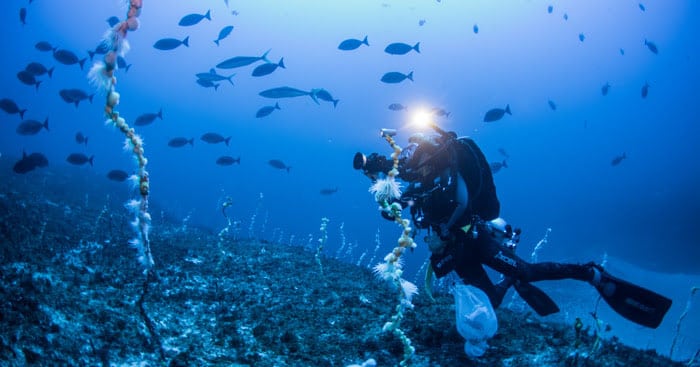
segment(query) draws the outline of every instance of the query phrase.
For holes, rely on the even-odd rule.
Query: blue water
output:
[[[329,253],[338,247],[342,222],[346,241],[359,244],[352,257],[373,249],[375,233],[380,230],[384,254],[394,242],[400,229],[381,219],[367,190],[370,182],[350,166],[355,151],[391,153],[377,131],[382,127],[397,128],[400,146],[419,128],[408,125],[412,111],[439,106],[450,112],[449,118],[437,118],[440,127],[474,137],[490,161],[502,161],[499,147],[509,152],[508,167],[494,175],[505,219],[524,230],[521,253],[526,256],[548,228],[552,228],[546,259],[570,261],[602,260],[606,253],[642,269],[663,273],[697,274],[700,245],[695,229],[700,218],[700,166],[696,162],[700,124],[696,113],[700,40],[700,3],[693,1],[644,1],[645,12],[636,1],[351,1],[229,1],[145,1],[139,30],[129,34],[128,72],[117,71],[121,115],[131,122],[141,113],[163,111],[163,119],[135,130],[144,138],[152,189],[150,199],[178,217],[219,230],[226,224],[218,206],[224,196],[233,197],[232,215],[246,228],[256,212],[256,234],[270,239],[275,228],[303,244],[311,233],[316,237],[322,217],[330,217]],[[99,44],[110,16],[124,17],[127,8],[119,1],[11,1],[0,4],[3,56],[0,60],[0,98],[10,98],[28,110],[25,118],[43,121],[48,116],[50,129],[28,137],[15,134],[20,117],[0,112],[0,159],[15,161],[24,151],[45,153],[51,166],[106,175],[111,169],[134,170],[133,158],[122,150],[123,138],[116,129],[104,126],[103,95],[76,107],[61,100],[57,91],[68,87],[92,91],[85,76],[92,64],[65,66],[33,47],[40,40],[84,57]],[[219,72],[225,75],[235,72],[233,87],[225,80],[216,91],[198,86],[194,76],[233,56],[260,56],[268,49],[271,62],[284,57],[285,68],[258,79],[250,75],[255,65]],[[340,101],[336,109],[327,101],[317,105],[308,97],[279,100],[281,109],[262,119],[254,118],[257,109],[277,102],[257,95],[264,90],[282,85],[301,89],[324,88]],[[39,89],[22,84],[15,75],[33,60],[55,69],[53,78],[42,77]],[[384,53],[383,48],[391,42],[420,43],[420,52],[397,56]],[[189,37],[189,46],[163,52],[152,47],[158,39]],[[180,18],[189,13],[205,13],[209,8],[213,17],[189,28],[177,26]],[[95,156],[94,167],[72,167],[65,158],[76,151]],[[379,80],[388,71],[414,72],[414,80],[390,85]],[[487,110],[509,105],[513,114],[493,123],[481,122]],[[428,254],[421,242],[416,252],[408,256],[407,272],[414,274]],[[198,138],[209,131],[232,137],[230,146],[206,144]],[[336,49],[341,40],[368,36],[369,45],[350,51]],[[194,147],[171,149],[166,142],[179,136],[195,139]],[[222,168],[214,163],[220,155],[241,156],[241,164]],[[214,42],[221,28],[233,24],[234,31],[217,47]],[[269,166],[270,159],[280,159],[292,167],[289,173]],[[74,137],[78,130],[90,138],[87,147],[76,144]],[[409,106],[409,111],[393,112],[386,107],[396,102]],[[644,44],[645,38],[657,44],[660,52],[654,55]],[[320,195],[320,189],[338,187],[338,192],[330,196]],[[616,166],[610,165],[613,158],[624,153],[629,157]],[[19,8],[27,8],[26,26],[19,22]],[[641,98],[641,87],[649,82],[649,97]],[[601,86],[610,82],[610,92],[603,97]],[[126,188],[113,196],[132,197]],[[548,101],[556,102],[556,112],[549,108]],[[686,299],[674,299],[679,308]],[[3,178],[15,172],[0,172]]]

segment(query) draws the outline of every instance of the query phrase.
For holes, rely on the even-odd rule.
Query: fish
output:
[[[310,91],[311,95],[316,97],[324,101],[331,102],[333,103],[334,108],[336,107],[339,101],[339,99],[334,99],[330,92],[322,88],[315,88]]]
[[[122,170],[115,169],[108,172],[106,176],[109,180],[120,182],[124,182],[130,175],[126,172]]]
[[[88,95],[86,92],[80,89],[74,89],[63,89],[59,91],[59,94],[63,100],[67,103],[74,103],[77,109],[80,102],[84,100],[88,100],[91,104],[95,94]]]
[[[168,146],[176,148],[182,147],[186,145],[187,144],[191,144],[189,145],[193,146],[194,138],[186,139],[188,138],[182,137],[177,137],[172,139],[168,142]]]
[[[260,92],[259,95],[263,97],[276,99],[283,98],[290,98],[302,96],[310,96],[317,104],[319,103],[317,99],[315,94],[294,88],[286,86],[282,87],[273,88]]]
[[[256,113],[256,118],[260,118],[265,117],[269,115],[275,110],[279,110],[281,109],[278,103],[277,103],[273,106],[265,106],[259,109]]]
[[[67,157],[66,161],[72,164],[77,165],[84,165],[85,163],[89,163],[91,167],[93,164],[94,155],[87,157],[85,154],[81,153],[72,153]]]
[[[648,95],[649,86],[650,86],[648,82],[645,82],[641,89],[641,96],[642,98],[646,98]]]
[[[437,116],[449,118],[449,116],[451,112],[449,112],[441,108],[435,107],[430,110],[430,111],[432,115]]]
[[[646,40],[645,38],[644,43],[651,52],[655,54],[658,54],[659,51],[657,46],[654,42]]]
[[[612,166],[616,166],[620,164],[623,160],[627,158],[626,153],[623,152],[623,154],[615,157],[612,159],[611,164]]]
[[[220,83],[214,83],[213,81],[205,79],[197,79],[196,83],[197,82],[200,86],[207,88],[214,88],[214,90],[218,90],[218,88],[220,85]]]
[[[40,76],[46,74],[51,78],[55,67],[50,67],[52,68],[48,69],[42,64],[37,62],[31,62],[25,67],[25,71],[29,72],[35,76]]]
[[[67,65],[79,64],[81,70],[83,70],[85,61],[87,60],[87,58],[79,59],[73,52],[66,50],[62,49],[58,49],[53,51],[53,57],[62,64]]]
[[[87,51],[89,55],[90,60],[93,60],[94,56],[99,54],[100,55],[104,55],[108,53],[111,50],[109,45],[107,42],[103,41],[104,42],[101,42],[96,46],[94,50],[89,50]]]
[[[211,22],[211,17],[210,10],[209,10],[204,14],[196,14],[196,13],[185,15],[187,16],[182,17],[178,24],[178,25],[183,26],[192,26],[197,24],[203,20],[204,19],[210,20]]]
[[[406,54],[412,50],[414,50],[418,53],[420,53],[420,42],[418,42],[413,46],[403,43],[392,43],[387,46],[384,51],[389,54],[396,55],[402,55]]]
[[[267,50],[263,55],[259,57],[251,56],[238,56],[230,58],[217,64],[216,67],[220,69],[229,69],[241,67],[249,65],[258,61],[262,61],[269,62],[267,58],[268,53],[272,50]]]
[[[36,88],[37,91],[42,82],[36,80],[35,75],[25,70],[24,70],[17,73],[17,77],[23,84],[30,85],[34,85]]]
[[[645,5],[642,4],[642,3],[638,3],[640,4],[638,5],[640,10],[644,12],[645,10],[646,12],[646,8]]]
[[[110,16],[106,21],[110,27],[114,27],[116,25],[120,22],[119,18],[116,16]]]
[[[339,191],[337,187],[334,188],[324,188],[319,191],[321,195],[331,195]]]
[[[206,133],[201,136],[201,140],[211,144],[215,144],[223,142],[228,146],[231,138],[230,136],[226,138],[217,133],[207,132],[209,133]]]
[[[582,42],[585,40],[585,35],[582,33],[580,33],[578,37],[581,43]]]
[[[550,15],[553,11],[553,6],[551,5],[549,5],[547,9],[547,11]]]
[[[4,111],[9,114],[19,114],[21,119],[23,119],[27,109],[22,109],[12,100],[7,98],[4,98],[0,99],[0,108]]]
[[[568,19],[569,18],[567,13],[565,13],[563,14],[563,18],[566,22]]]
[[[425,19],[421,19],[420,21],[419,19],[418,25],[421,26],[425,25],[426,21]]]
[[[608,94],[611,86],[607,81],[606,84],[602,86],[601,91],[602,95],[605,96]]]
[[[134,124],[136,126],[143,126],[148,125],[154,122],[156,118],[163,119],[162,112],[162,108],[161,108],[158,113],[146,113],[142,114],[135,119]]]
[[[153,46],[155,48],[159,50],[167,51],[168,50],[172,50],[182,45],[189,48],[189,36],[187,36],[182,40],[171,38],[164,38],[157,41]]]
[[[48,166],[48,160],[43,154],[39,153],[33,153],[27,156],[26,152],[23,152],[23,157],[14,164],[13,169],[14,172],[20,174],[25,174],[33,170],[38,167],[44,167]]]
[[[213,82],[227,80],[229,81],[231,85],[234,85],[232,79],[236,74],[234,73],[227,77],[222,75],[218,74],[214,68],[212,68],[209,72],[201,73],[196,74],[196,77],[201,80],[204,80]]]
[[[277,159],[273,159],[268,162],[269,165],[275,168],[280,169],[286,170],[288,174],[290,171],[291,167],[286,165],[283,161]]]
[[[20,21],[23,26],[27,24],[26,23],[27,9],[23,7],[19,9],[19,17]]]
[[[363,44],[369,47],[368,38],[366,35],[363,40],[353,39],[347,39],[343,41],[339,44],[337,48],[340,50],[347,51],[354,50],[358,48]]]
[[[221,156],[216,160],[216,164],[218,165],[225,166],[229,166],[237,162],[240,166],[240,157],[234,158],[230,156]]]
[[[622,56],[626,55],[625,54],[625,52],[623,48],[620,48],[619,51]]]
[[[498,108],[494,108],[488,111],[485,115],[483,121],[486,122],[492,122],[497,121],[503,118],[505,114],[513,115],[512,114],[509,105],[507,105],[505,109]]]
[[[81,132],[77,132],[75,136],[75,141],[79,144],[84,144],[86,147],[88,143],[88,137],[84,136],[85,135]]]
[[[260,65],[256,67],[253,71],[251,75],[255,77],[265,76],[266,75],[270,74],[275,71],[278,67],[285,68],[286,68],[283,61],[282,57],[279,62],[277,64],[269,62]]]
[[[40,132],[43,127],[49,132],[48,116],[43,123],[39,121],[35,120],[25,120],[19,124],[16,130],[17,134],[28,136],[29,135],[35,135]]]
[[[500,162],[496,161],[497,162],[491,162],[489,165],[492,173],[494,174],[498,172],[503,168],[508,168],[508,166],[506,161],[504,158],[504,160]]]
[[[231,14],[235,16],[239,15],[240,14],[237,10],[233,10],[232,12],[231,10]]]
[[[132,64],[128,64],[126,60],[121,56],[117,56],[117,63],[118,69],[122,69],[126,72],[128,72],[129,68],[133,65]]]
[[[35,48],[40,51],[44,52],[55,51],[56,49],[48,42],[44,41],[40,41],[35,44]]]
[[[557,108],[557,106],[554,101],[550,100],[548,100],[548,104],[551,109],[551,110],[555,111]]]
[[[389,84],[394,84],[399,83],[405,80],[406,79],[413,81],[413,71],[412,71],[407,74],[403,74],[399,72],[388,72],[383,75],[381,79],[382,82]]]
[[[229,25],[224,27],[220,30],[220,31],[216,40],[214,40],[214,43],[218,46],[220,45],[220,41],[228,37],[234,28],[234,26],[233,25]]]
[[[388,106],[389,111],[390,110],[395,111],[407,110],[407,107],[403,105],[400,103],[393,103]]]
[[[479,32],[479,28],[477,24],[476,23],[473,27],[473,32],[476,34],[480,33]]]
[[[503,148],[499,148],[498,151],[500,154],[506,158],[510,158],[510,156],[507,151]]]

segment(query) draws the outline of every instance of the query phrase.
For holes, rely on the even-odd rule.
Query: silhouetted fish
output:
[[[125,181],[129,176],[130,175],[126,172],[122,170],[112,170],[107,173],[107,178],[114,181],[121,182]]]
[[[507,105],[505,109],[498,108],[494,108],[488,111],[487,112],[484,117],[484,122],[492,122],[497,121],[503,118],[506,113],[510,115],[512,115],[509,105]]]
[[[186,145],[186,144],[190,144],[192,147],[194,139],[192,138],[188,139],[184,137],[177,137],[172,139],[168,142],[168,146],[176,148],[182,147]]]
[[[19,114],[21,119],[23,119],[24,115],[27,110],[28,109],[20,109],[16,103],[12,100],[11,99],[3,98],[4,99],[0,99],[0,108],[4,111],[9,114]]]
[[[421,19],[420,21],[419,19],[419,26],[421,26],[425,25],[426,21],[425,19]]]
[[[207,88],[214,88],[214,90],[218,90],[218,88],[220,85],[220,83],[214,83],[213,81],[205,79],[197,79],[196,82],[201,86]]]
[[[608,94],[611,86],[607,81],[606,84],[602,86],[601,91],[602,95],[605,96]]]
[[[48,120],[48,116],[43,123],[39,121],[35,120],[25,120],[17,126],[16,132],[21,135],[34,135],[38,133],[43,127],[49,132]]]
[[[278,99],[281,98],[290,98],[302,96],[310,96],[318,105],[318,102],[315,95],[310,92],[305,91],[290,87],[285,86],[281,87],[273,88],[260,92],[259,95],[268,98]]]
[[[236,75],[235,73],[234,73],[227,77],[222,75],[218,74],[214,68],[212,68],[209,72],[196,74],[196,77],[201,80],[204,80],[213,82],[227,80],[233,85],[232,77]]]
[[[84,144],[86,147],[88,143],[88,137],[84,136],[85,135],[81,132],[77,132],[75,136],[75,141],[79,144]]]
[[[13,167],[13,171],[19,174],[24,174],[29,172],[33,170],[38,167],[44,167],[48,166],[48,160],[43,154],[39,153],[33,153],[28,155],[23,151],[23,157],[15,163]]]
[[[639,3],[639,8],[641,11],[645,11],[646,10],[645,6],[641,3]]]
[[[178,25],[183,26],[192,26],[197,24],[204,19],[212,20],[211,19],[210,10],[209,10],[204,14],[194,14],[196,13],[186,15],[179,21]]]
[[[339,191],[337,187],[334,188],[325,188],[320,190],[320,194],[323,195],[331,195]]]
[[[79,59],[73,52],[66,50],[62,49],[58,49],[53,52],[53,57],[62,64],[67,65],[79,64],[82,71],[85,62],[88,58]]]
[[[218,46],[220,45],[220,41],[228,37],[234,28],[234,26],[230,25],[226,26],[221,29],[216,40],[214,40],[215,44]]]
[[[384,51],[387,53],[395,55],[403,55],[413,50],[420,54],[420,41],[413,46],[403,43],[392,43],[387,46]]]
[[[283,161],[277,159],[273,159],[268,162],[270,166],[274,167],[274,168],[286,170],[289,174],[291,167],[286,165]]]
[[[158,113],[145,113],[139,116],[135,119],[134,124],[136,126],[143,126],[148,125],[154,122],[156,118],[163,119],[162,112],[162,108],[161,108]]]
[[[35,44],[35,48],[40,51],[45,52],[54,51],[55,49],[51,44],[45,41],[40,41]]]
[[[642,98],[646,98],[648,95],[649,86],[650,86],[648,82],[646,82],[643,86],[641,90],[641,96]]]
[[[310,91],[311,95],[316,97],[324,101],[331,102],[333,103],[334,108],[336,107],[339,101],[339,99],[334,99],[330,92],[322,88],[315,88]]]
[[[51,78],[54,70],[54,67],[47,69],[43,64],[36,62],[30,62],[25,68],[25,70],[32,74],[36,76],[40,76],[46,74]]]
[[[645,39],[644,43],[651,52],[655,54],[658,54],[658,48],[655,43],[646,39]]]
[[[120,22],[119,18],[116,16],[111,16],[106,20],[110,27],[114,27],[116,25]]]
[[[613,166],[616,166],[620,164],[623,160],[627,158],[626,153],[623,153],[622,155],[614,157],[611,162],[612,167]]]
[[[26,85],[35,86],[37,90],[42,82],[36,80],[35,75],[25,70],[23,70],[17,73],[17,77],[22,83]]]
[[[567,13],[565,13],[563,14],[563,18],[566,22],[568,19],[569,18]]]
[[[499,148],[498,151],[500,154],[506,158],[509,158],[510,156],[507,151],[503,148]]]
[[[256,118],[260,118],[265,117],[271,114],[275,109],[279,110],[281,109],[278,103],[277,103],[273,106],[265,106],[259,109],[256,113]]]
[[[91,104],[95,94],[88,95],[87,92],[80,89],[72,88],[74,89],[63,89],[59,91],[59,94],[63,100],[67,103],[74,103],[77,108],[80,102],[84,100],[88,100]]]
[[[585,39],[585,35],[582,33],[580,33],[578,37],[581,42],[583,42]]]
[[[625,52],[623,48],[620,48],[619,51],[622,56],[624,56]]]
[[[129,72],[128,71],[132,65],[133,64],[128,64],[126,60],[121,56],[117,56],[117,63],[118,69],[124,70],[125,72]]]
[[[554,111],[557,109],[557,106],[554,101],[550,100],[548,100],[548,104],[550,108]]]
[[[388,108],[389,109],[393,111],[398,111],[405,110],[408,108],[400,103],[393,103],[389,105]]]
[[[201,140],[211,144],[215,144],[223,142],[228,146],[231,138],[230,136],[226,138],[217,133],[208,132],[201,136]]]
[[[388,72],[383,75],[381,79],[382,82],[389,84],[394,84],[399,83],[407,79],[413,81],[413,73],[412,71],[407,74],[405,74],[398,72]]]
[[[433,107],[430,111],[431,114],[435,116],[444,117],[449,118],[450,112],[438,107]]]
[[[363,40],[353,39],[347,39],[343,41],[339,44],[338,49],[346,51],[358,49],[362,44],[369,46],[368,39],[366,35]]]
[[[229,166],[235,163],[241,164],[240,163],[240,157],[234,158],[230,156],[221,156],[216,160],[216,164],[218,165],[225,166]]]
[[[26,23],[27,9],[23,7],[19,9],[19,18],[22,25],[26,25]]]
[[[72,164],[77,165],[84,165],[85,163],[89,163],[91,167],[93,164],[94,155],[89,157],[82,153],[72,153],[67,157],[66,161]]]
[[[503,161],[499,162],[493,162],[489,164],[490,168],[492,173],[495,174],[501,170],[503,168],[508,168],[508,166],[506,160],[504,159]]]
[[[110,47],[108,43],[104,41],[98,43],[94,50],[88,50],[88,52],[90,60],[92,60],[93,59],[95,55],[104,55],[110,51]]]
[[[282,57],[279,62],[277,64],[269,62],[260,65],[255,68],[252,73],[252,76],[257,77],[264,76],[269,74],[275,71],[278,67],[285,68],[284,62]]]
[[[222,62],[216,65],[217,68],[224,69],[229,69],[236,68],[249,65],[258,61],[262,61],[269,62],[267,56],[270,51],[271,50],[267,50],[263,55],[259,57],[251,56],[239,56],[233,57]]]
[[[189,47],[189,35],[182,40],[171,38],[165,38],[159,40],[152,46],[157,49],[166,51],[167,50],[172,50],[182,45]]]
[[[550,15],[553,11],[553,6],[551,5],[549,5],[547,9],[547,11]]]
[[[479,28],[477,24],[476,23],[473,27],[473,32],[476,34],[480,33],[479,32]]]

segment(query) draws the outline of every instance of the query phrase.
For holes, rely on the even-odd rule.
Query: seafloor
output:
[[[346,366],[374,358],[379,366],[396,366],[401,360],[404,346],[392,335],[380,331],[396,306],[396,294],[367,269],[325,257],[321,274],[312,250],[253,238],[239,239],[218,233],[220,229],[184,228],[181,221],[171,220],[153,205],[154,221],[151,237],[155,263],[154,277],[147,280],[128,241],[132,236],[125,207],[126,189],[109,194],[111,185],[95,184],[104,178],[45,169],[22,176],[8,173],[12,168],[4,161],[0,183],[0,366]],[[548,323],[508,309],[498,309],[499,329],[484,357],[469,361],[463,351],[463,340],[455,328],[453,296],[443,292],[432,302],[420,293],[401,325],[417,350],[410,365],[429,366],[682,366],[652,352],[627,347],[613,339],[599,340],[587,329],[577,338],[573,325]]]

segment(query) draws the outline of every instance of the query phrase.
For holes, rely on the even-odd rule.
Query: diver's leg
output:
[[[477,263],[472,263],[468,264],[463,264],[457,267],[456,271],[464,283],[468,285],[472,285],[482,290],[488,297],[493,307],[496,308],[501,304],[506,292],[512,283],[508,282],[502,281],[495,285],[493,283],[481,264]]]

